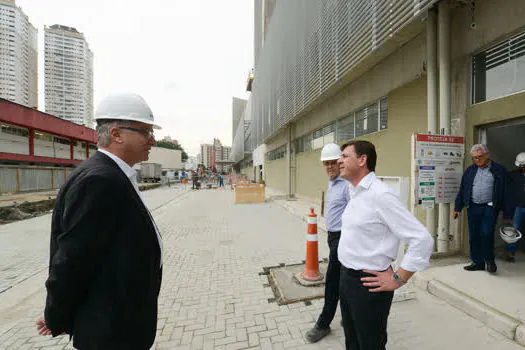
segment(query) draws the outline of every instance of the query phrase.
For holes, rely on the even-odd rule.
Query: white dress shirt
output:
[[[137,181],[137,175],[136,171],[132,168],[125,162],[117,156],[106,150],[99,149],[96,151],[103,153],[109,157],[115,162],[128,178],[133,186],[139,197],[142,201],[144,205],[149,214],[151,220],[155,229],[160,249],[160,255],[161,267],[162,265],[162,260],[163,242],[161,237],[160,232],[149,210],[139,189]]]
[[[422,270],[428,265],[433,248],[433,239],[426,229],[407,209],[402,203],[393,189],[380,180],[371,171],[355,188],[350,183],[349,190],[351,199],[343,214],[342,223],[342,232],[338,248],[338,254],[339,260],[343,266],[356,270],[366,269],[376,271],[385,271],[396,258],[401,239],[407,243],[408,249],[399,267],[411,272]]]

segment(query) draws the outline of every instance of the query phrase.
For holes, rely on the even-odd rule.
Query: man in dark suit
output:
[[[510,221],[509,202],[506,197],[507,171],[505,167],[491,160],[488,147],[483,144],[475,144],[471,150],[471,154],[474,164],[468,167],[462,177],[460,188],[455,201],[454,218],[458,217],[464,207],[467,207],[469,233],[470,255],[473,262],[463,268],[468,271],[482,271],[486,270],[490,273],[497,273],[494,249],[494,230],[499,212],[503,211],[504,222]]]
[[[153,133],[154,123],[152,113],[145,101],[138,95],[127,94],[110,96],[101,103],[96,114],[99,149],[95,155],[84,162],[74,170],[58,194],[52,218],[49,276],[46,282],[47,294],[44,316],[37,321],[38,333],[44,335],[54,335],[69,334],[73,339],[73,345],[79,349],[149,349],[155,340],[157,319],[157,303],[162,274],[162,240],[158,229],[140,194],[133,165],[148,159],[150,149],[155,143]]]

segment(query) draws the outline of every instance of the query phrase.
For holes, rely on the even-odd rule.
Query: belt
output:
[[[492,208],[493,204],[492,202],[484,203],[478,203],[472,202],[472,205],[479,206],[491,206]]]
[[[364,277],[373,277],[374,275],[367,273],[366,273],[361,270],[356,270],[349,268],[344,267],[346,266],[341,265],[341,269],[347,273],[349,275],[353,277],[359,278]]]
[[[329,235],[330,234],[341,234],[341,231],[327,231]]]

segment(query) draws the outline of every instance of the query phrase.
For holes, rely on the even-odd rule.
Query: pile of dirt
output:
[[[55,203],[55,199],[50,199],[34,202],[25,202],[11,206],[7,207],[0,207],[0,224],[4,224],[10,222],[22,220],[47,214],[53,209]]]

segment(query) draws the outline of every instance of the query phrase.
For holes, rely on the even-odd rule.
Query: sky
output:
[[[150,0],[146,1],[126,0],[16,0],[16,4],[21,7],[39,33],[39,109],[44,110],[44,25],[60,24],[72,27],[83,33],[94,56],[94,108],[108,94],[122,92],[134,92],[144,97],[153,111],[155,121],[164,128],[156,133],[157,139],[168,135],[178,140],[191,157],[200,152],[200,143],[212,143],[213,138],[218,137],[224,145],[232,146],[232,122],[231,109],[232,97],[249,98],[245,90],[248,74],[253,65],[253,0]]]

